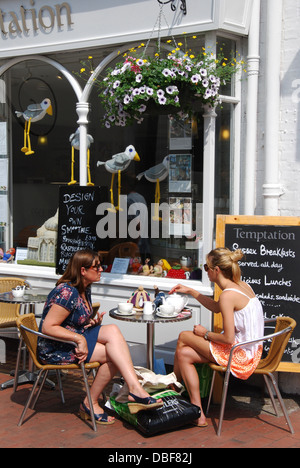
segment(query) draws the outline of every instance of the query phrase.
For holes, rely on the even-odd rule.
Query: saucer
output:
[[[118,315],[123,316],[127,316],[135,314],[135,312],[133,310],[129,312],[124,313],[120,312],[117,308],[117,310],[115,310],[115,313]]]
[[[178,312],[174,312],[171,314],[164,314],[160,312],[156,312],[156,315],[162,318],[174,318],[178,316],[179,314]]]

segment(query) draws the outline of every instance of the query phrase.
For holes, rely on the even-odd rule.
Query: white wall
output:
[[[299,115],[300,109],[300,5],[298,0],[283,0],[282,38],[281,57],[281,94],[279,122],[279,162],[280,180],[284,193],[279,199],[279,215],[284,216],[300,216],[299,190],[300,186],[300,119]],[[266,44],[265,40],[266,20],[266,0],[261,1],[261,31],[260,56],[261,54],[258,105],[257,163],[256,198],[257,202],[256,209],[256,214],[263,214],[263,195],[262,186],[264,182],[264,162],[265,154],[264,150],[265,138],[265,105],[264,98],[267,84],[265,80],[265,70]]]

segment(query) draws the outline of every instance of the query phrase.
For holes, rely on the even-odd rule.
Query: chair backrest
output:
[[[20,304],[16,304],[0,303],[0,328],[8,328],[16,326],[16,318],[19,314],[20,308]],[[23,286],[27,283],[24,279],[15,277],[0,277],[0,293],[10,292],[12,288],[14,288],[17,286]]]
[[[22,325],[33,331],[38,331],[38,328],[35,315],[31,313],[29,314],[25,314],[17,317],[16,322],[21,334],[22,338],[24,341],[32,359],[34,363],[37,367],[41,366],[37,358],[37,346],[38,336],[22,328]]]
[[[9,292],[11,291],[11,289],[16,287],[17,286],[24,286],[26,282],[24,279],[15,277],[1,277],[0,280],[0,293]]]
[[[271,344],[268,354],[265,358],[261,360],[257,368],[258,369],[263,369],[269,372],[275,372],[277,368],[281,361],[284,352],[291,335],[293,331],[296,326],[296,321],[289,317],[277,317],[276,321],[276,325],[274,333],[280,332],[285,329],[288,329],[287,332],[273,338]]]
[[[100,307],[100,302],[95,302],[97,303],[92,303],[92,307],[93,311],[92,318],[94,318],[98,311]]]

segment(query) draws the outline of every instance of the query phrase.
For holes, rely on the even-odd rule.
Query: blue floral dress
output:
[[[75,333],[82,335],[86,338],[88,347],[88,356],[85,362],[89,362],[98,338],[100,326],[91,327],[85,330],[84,326],[88,324],[93,312],[91,305],[91,289],[87,288],[86,293],[86,297],[89,304],[89,308],[84,302],[77,289],[66,283],[62,283],[51,291],[44,306],[42,318],[40,323],[39,330],[42,331],[43,323],[51,307],[56,304],[71,312],[61,326]],[[77,363],[78,360],[74,350],[74,346],[39,337],[37,347],[38,355],[41,362],[49,364],[62,364]]]

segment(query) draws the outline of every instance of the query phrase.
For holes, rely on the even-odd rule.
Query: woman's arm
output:
[[[81,335],[68,330],[61,326],[61,325],[66,319],[70,313],[69,311],[61,306],[54,304],[50,309],[43,323],[42,330],[43,333],[54,337],[60,339],[77,343],[77,348],[75,349],[77,358],[79,359],[79,363],[83,362],[86,358],[88,353],[87,344],[85,338]]]
[[[232,300],[229,294],[225,294],[220,296],[219,305],[220,303],[220,310],[222,315],[223,321],[223,333],[208,332],[208,337],[209,341],[230,345],[235,344],[235,335],[234,312],[234,305]],[[199,325],[194,327],[194,333],[199,336],[204,337],[207,331],[203,326]]]
[[[179,293],[188,294],[195,298],[199,303],[209,310],[214,313],[218,313],[221,311],[219,301],[218,302],[209,297],[204,295],[197,291],[189,287],[179,284],[178,285],[171,289],[170,293],[168,294]]]

